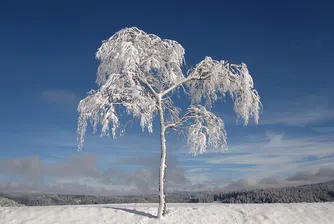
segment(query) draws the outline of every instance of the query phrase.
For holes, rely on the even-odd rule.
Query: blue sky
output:
[[[228,60],[234,63],[246,62],[264,106],[259,125],[252,124],[246,127],[236,124],[231,103],[215,105],[214,111],[224,119],[228,134],[229,151],[225,154],[209,153],[195,157],[189,154],[184,141],[172,135],[168,137],[168,187],[172,190],[193,189],[258,187],[285,186],[333,179],[334,155],[334,76],[332,66],[334,55],[334,16],[331,10],[334,5],[331,1],[208,1],[204,3],[167,1],[163,4],[156,2],[126,1],[114,3],[110,1],[34,1],[4,1],[0,8],[0,73],[1,77],[0,100],[2,107],[0,119],[0,149],[1,163],[7,165],[0,165],[0,189],[35,190],[56,191],[68,193],[80,189],[84,193],[144,192],[148,189],[156,190],[158,162],[160,150],[158,129],[151,135],[141,132],[138,123],[127,130],[127,135],[117,140],[104,138],[88,133],[84,152],[76,152],[77,103],[89,90],[97,87],[95,80],[98,63],[94,56],[102,40],[106,39],[122,28],[136,26],[146,32],[177,41],[185,48],[187,64],[194,65],[208,55],[218,60]]]

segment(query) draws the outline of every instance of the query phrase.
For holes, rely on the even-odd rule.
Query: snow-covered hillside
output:
[[[1,197],[0,198],[0,207],[14,207],[25,206],[21,204],[20,204],[13,200],[7,198]]]
[[[170,224],[175,223],[201,223],[205,224],[214,223],[231,223],[235,224],[242,223],[279,223],[326,224],[324,223],[333,224],[334,203],[309,203],[287,204],[222,204],[214,203],[210,204],[168,204],[167,215],[159,221],[155,217],[157,210],[157,204],[129,204],[95,205],[61,206],[27,207],[22,207],[0,208],[0,224],[11,224],[20,223],[28,224],[45,223],[49,224],[58,223],[78,223],[82,224],[123,223],[146,223],[150,224],[159,223],[166,223]]]

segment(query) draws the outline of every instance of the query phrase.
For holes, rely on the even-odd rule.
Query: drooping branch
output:
[[[84,99],[80,101],[78,108],[79,115],[78,130],[79,151],[83,148],[84,137],[87,127],[87,123],[89,120],[96,132],[98,123],[102,125],[101,135],[109,135],[109,125],[112,124],[112,133],[113,137],[116,137],[116,130],[120,126],[117,114],[120,111],[117,111],[116,104],[126,109],[128,114],[132,114],[134,118],[138,118],[143,131],[146,127],[150,133],[153,131],[152,121],[154,115],[157,111],[156,105],[157,103],[155,97],[136,81],[127,78],[129,77],[119,74],[114,74],[109,76],[105,83],[96,91],[90,91],[88,96]]]
[[[185,113],[179,120],[174,123],[170,123],[166,124],[166,129],[170,128],[175,129],[181,127],[183,124],[184,123],[189,120],[193,118],[195,118],[195,116],[191,116],[192,112],[190,111],[189,111]]]
[[[253,89],[253,81],[245,64],[238,65],[229,63],[226,61],[215,61],[208,57],[207,57],[197,65],[194,69],[190,71],[188,77],[177,83],[163,92],[163,94],[167,94],[171,92],[175,89],[184,84],[187,84],[190,90],[189,96],[192,98],[192,105],[198,105],[202,98],[206,100],[204,104],[210,108],[213,102],[217,100],[220,97],[224,97],[226,93],[229,93],[234,101],[234,109],[239,119],[243,119],[244,123],[247,124],[250,117],[254,117],[255,122],[258,122],[259,111],[261,106],[260,98],[255,89]],[[180,126],[188,120],[189,111],[175,122],[168,123],[166,127],[175,129]]]
[[[248,71],[246,64],[243,63],[240,65],[231,64],[226,61],[218,61],[214,60],[209,57],[207,57],[197,65],[190,73],[189,77],[194,77],[188,83],[193,106],[194,105],[200,104],[202,100],[205,100],[205,104],[209,109],[214,102],[221,98],[225,97],[226,93],[230,94],[234,103],[234,110],[239,119],[243,120],[245,125],[248,123],[250,118],[254,118],[256,124],[258,123],[261,106],[260,98],[257,92],[254,88],[253,80]]]
[[[165,119],[165,123],[171,122],[175,122],[180,119],[179,118],[181,110],[180,108],[173,105],[173,102],[171,98],[170,97],[166,97],[162,99],[162,105],[164,113]]]
[[[120,125],[116,115],[118,106],[122,106],[135,117],[139,118],[142,128],[147,127],[151,133],[153,114],[160,111],[157,104],[159,99],[163,99],[162,104],[167,123],[167,128],[177,128],[190,123],[195,117],[187,111],[183,117],[179,117],[180,109],[174,106],[171,98],[167,95],[180,87],[191,99],[192,107],[200,105],[205,99],[205,106],[209,109],[216,100],[225,97],[226,93],[230,94],[234,102],[234,109],[239,119],[242,119],[246,125],[251,117],[257,122],[261,106],[260,98],[254,87],[252,79],[245,64],[238,65],[229,63],[225,61],[217,61],[207,57],[187,72],[187,78],[183,75],[181,67],[184,60],[184,49],[175,41],[161,39],[154,35],[146,33],[136,28],[127,28],[118,32],[103,43],[95,55],[101,61],[97,75],[97,82],[100,86],[99,90],[91,93],[88,97],[81,102],[78,108],[80,115],[78,133],[81,137],[85,132],[86,126],[85,122],[90,119],[95,131],[97,123],[102,123],[102,134],[107,134],[109,121],[113,123],[112,133]]]
[[[210,57],[207,57],[206,59],[199,63],[193,71],[191,71],[189,76],[183,79],[176,83],[172,86],[167,89],[163,92],[162,91],[161,95],[164,96],[168,94],[174,90],[181,86],[183,88],[185,87],[182,85],[190,82],[194,80],[201,81],[203,81],[209,79],[213,74],[209,72],[208,68],[207,70],[200,69],[201,65],[204,64],[205,60]],[[197,70],[202,70],[200,71]]]
[[[133,115],[133,119],[125,124],[123,128],[136,119],[140,121],[141,130],[153,131],[153,119],[155,114],[159,113],[160,121],[161,154],[160,177],[160,203],[158,211],[158,218],[166,213],[165,201],[165,189],[166,151],[165,134],[166,128],[176,129],[181,133],[186,133],[190,150],[195,155],[200,154],[208,150],[221,151],[227,151],[226,134],[223,120],[209,111],[214,102],[225,97],[226,93],[231,95],[234,105],[234,110],[238,117],[247,124],[251,118],[258,122],[261,105],[260,98],[254,87],[253,81],[245,64],[238,65],[229,63],[225,61],[217,61],[207,57],[193,68],[187,67],[187,76],[184,75],[182,69],[185,62],[183,47],[176,41],[161,38],[155,35],[146,33],[135,27],[123,29],[116,33],[102,44],[96,53],[96,57],[100,62],[98,68],[96,81],[100,89],[91,91],[85,99],[81,100],[78,109],[79,114],[78,131],[79,150],[82,149],[88,121],[96,132],[98,124],[102,126],[101,135],[109,135],[109,125],[114,138],[116,134],[116,130],[121,127],[118,115],[125,109],[127,113]],[[191,100],[191,104],[182,117],[180,117],[181,109],[175,106],[172,99],[172,93],[180,87]]]
[[[166,125],[166,128],[170,128],[183,130],[184,128],[188,130],[187,135],[188,144],[191,152],[195,155],[204,153],[208,149],[215,151],[227,151],[227,135],[225,130],[224,123],[222,119],[216,116],[211,112],[207,110],[204,106],[198,105],[189,107],[186,112],[178,122],[172,123]]]

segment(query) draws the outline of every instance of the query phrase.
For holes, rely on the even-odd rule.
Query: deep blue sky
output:
[[[196,184],[203,184],[214,180],[218,187],[240,179],[275,177],[284,178],[299,172],[334,166],[334,93],[333,89],[334,77],[332,66],[334,58],[334,3],[330,1],[204,1],[174,1],[153,2],[133,1],[1,1],[0,6],[0,73],[1,77],[0,92],[1,111],[0,122],[0,156],[11,165],[14,158],[21,160],[27,159],[27,164],[0,171],[7,178],[12,178],[16,175],[24,177],[29,182],[32,178],[21,170],[34,168],[35,155],[39,165],[49,167],[51,163],[60,164],[73,163],[72,156],[88,156],[100,171],[116,167],[119,173],[130,175],[128,185],[135,184],[134,175],[143,175],[136,169],[153,170],[150,159],[141,161],[143,165],[136,167],[131,159],[140,156],[144,158],[158,158],[159,148],[158,134],[141,133],[139,128],[130,129],[126,137],[119,140],[101,139],[88,133],[86,151],[94,154],[76,153],[76,125],[77,119],[76,104],[91,89],[96,88],[95,78],[98,62],[95,58],[95,53],[102,40],[106,39],[122,28],[136,26],[146,32],[177,41],[186,49],[186,61],[193,66],[207,55],[219,60],[227,59],[235,63],[246,62],[254,79],[256,88],[260,93],[264,107],[260,125],[247,127],[236,126],[230,105],[218,106],[214,109],[223,114],[227,129],[230,151],[224,155],[209,154],[193,158],[188,153],[184,142],[171,137],[168,144],[175,172]],[[58,180],[54,174],[46,173],[47,178]],[[65,183],[71,178],[61,178]]]

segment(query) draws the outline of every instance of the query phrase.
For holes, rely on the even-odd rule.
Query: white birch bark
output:
[[[161,150],[160,173],[159,180],[159,205],[157,215],[159,219],[163,216],[165,216],[166,210],[166,196],[165,185],[166,165],[166,145],[165,132],[164,113],[161,100],[161,98],[159,95],[159,100],[158,105],[159,109],[160,125],[160,130]]]

